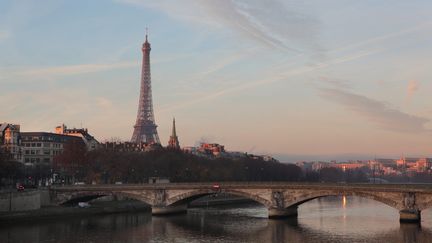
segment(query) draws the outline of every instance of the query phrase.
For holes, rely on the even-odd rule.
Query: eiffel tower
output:
[[[151,84],[150,61],[150,53],[151,47],[148,41],[148,34],[146,30],[145,44],[144,42],[142,49],[143,53],[143,58],[141,80],[141,84],[139,101],[139,105],[137,115],[136,123],[134,127],[134,131],[130,142],[136,143],[145,142],[143,143],[151,144],[155,143],[160,144],[160,142],[156,128],[157,128],[154,117],[152,99]]]

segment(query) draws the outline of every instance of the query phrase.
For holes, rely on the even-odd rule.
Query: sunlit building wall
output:
[[[21,146],[20,125],[15,124],[3,123],[1,124],[0,125],[0,148],[6,155],[7,153],[8,158],[14,161],[21,162],[23,161]]]
[[[78,128],[80,129],[74,128],[70,129],[64,124],[60,125],[62,126],[57,126],[55,129],[55,133],[65,135],[80,137],[86,145],[88,151],[94,150],[98,148],[99,144],[99,143],[93,136],[89,134],[88,129],[82,128]]]

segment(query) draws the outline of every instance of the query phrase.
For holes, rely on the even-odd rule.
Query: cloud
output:
[[[135,68],[140,66],[142,64],[138,61],[123,61],[125,62],[102,63],[93,63],[70,65],[51,66],[39,67],[8,67],[4,68],[0,67],[0,80],[6,80],[8,79],[16,81],[16,78],[26,78],[22,81],[28,81],[41,78],[46,79],[68,76],[90,73],[102,72],[105,71],[119,69]],[[153,61],[152,60],[152,64],[164,63],[186,58],[191,55],[184,55],[182,56],[173,56],[169,58],[160,58]]]
[[[236,52],[232,54],[223,58],[217,60],[211,65],[204,70],[198,73],[197,75],[199,79],[202,79],[202,77],[215,73],[236,62],[242,59],[251,55],[251,53],[243,52]]]
[[[386,103],[369,98],[368,97],[336,89],[331,89],[323,88],[319,90],[321,97],[328,100],[344,106],[349,110],[365,118],[377,126],[381,128],[389,131],[411,133],[415,133],[432,132],[428,129],[425,126],[430,120],[426,118],[408,114],[391,107]]]
[[[317,43],[316,39],[320,22],[312,16],[297,8],[299,3],[294,4],[284,3],[280,1],[242,0],[183,0],[181,4],[174,0],[149,1],[137,0],[118,0],[117,2],[132,4],[159,10],[175,18],[182,19],[194,24],[203,24],[218,28],[226,28],[244,37],[255,41],[265,46],[285,51],[298,53],[307,50],[311,50],[316,51],[321,49]]]
[[[350,89],[352,88],[352,84],[349,81],[341,79],[324,76],[320,76],[322,77],[319,77],[319,81],[323,82],[336,88],[345,89]]]
[[[373,51],[364,51],[360,52],[350,55],[338,57],[324,62],[317,63],[316,65],[308,66],[303,66],[291,69],[284,72],[275,72],[275,74],[264,79],[259,80],[233,86],[228,88],[215,91],[211,93],[182,102],[177,102],[174,104],[161,107],[160,111],[168,111],[177,109],[204,102],[205,101],[212,100],[228,94],[235,93],[240,93],[245,90],[271,84],[277,82],[285,81],[288,78],[293,76],[307,73],[334,65],[348,62],[375,54],[383,50],[377,50]]]
[[[27,69],[20,72],[21,75],[30,76],[63,76],[80,74],[104,71],[112,69],[119,69],[124,68],[135,67],[139,64],[135,62],[119,62],[121,63],[103,64],[88,64],[72,65],[52,67],[32,68]]]
[[[115,69],[120,69],[133,67],[137,67],[139,64],[136,62],[117,62],[119,63],[99,64],[90,64],[68,65],[61,66],[39,67],[18,67],[6,68],[0,69],[0,80],[5,79],[12,79],[18,77],[24,77],[32,79],[43,78],[45,79],[53,77],[66,76],[88,73],[98,72]]]
[[[104,97],[96,97],[95,99],[96,105],[103,109],[108,109],[112,108],[112,104],[111,100],[108,99]]]
[[[0,114],[0,121],[10,122],[20,124],[23,131],[51,131],[58,124],[64,123],[70,126],[78,126],[82,124],[89,128],[93,135],[99,138],[103,135],[108,138],[114,136],[122,136],[124,132],[128,136],[130,125],[133,121],[136,110],[131,111],[129,108],[136,105],[135,100],[131,103],[114,101],[110,97],[102,96],[95,96],[95,94],[88,91],[86,87],[80,87],[73,89],[54,87],[49,87],[43,92],[36,92],[29,90],[8,91],[8,92],[0,95],[0,103],[4,105]]]
[[[0,115],[0,121],[3,115],[3,119],[9,120],[10,119],[17,121],[27,121],[24,127],[37,127],[41,128],[48,124],[52,125],[58,123],[58,119],[65,119],[73,117],[78,117],[85,112],[89,113],[90,106],[89,97],[84,90],[62,90],[58,89],[54,90],[48,89],[44,93],[20,90],[21,91],[11,92],[0,95],[0,103],[7,104],[12,104],[9,106],[5,106]],[[44,109],[40,109],[40,107],[44,107]],[[78,100],[77,97],[81,97]]]
[[[432,26],[432,22],[428,21],[426,22],[420,23],[412,27],[404,29],[394,32],[374,37],[364,40],[362,40],[358,42],[352,43],[342,47],[331,50],[331,52],[335,52],[344,51],[350,49],[354,49],[359,48],[363,46],[368,46],[372,44],[383,42],[388,45],[388,39],[394,39],[404,35],[408,35],[411,36],[416,32],[424,31],[424,29],[428,29]]]
[[[408,83],[407,89],[406,93],[407,91],[407,96],[406,96],[408,101],[412,100],[411,99],[418,90],[420,85],[418,81],[416,80],[410,80]]]
[[[1,42],[11,37],[11,33],[8,31],[4,30],[0,30],[0,42]]]

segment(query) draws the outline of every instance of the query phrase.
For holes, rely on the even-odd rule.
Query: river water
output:
[[[327,242],[331,243],[344,242],[375,242],[379,243],[394,242],[432,242],[432,211],[426,210],[422,212],[422,221],[421,226],[416,224],[400,224],[397,210],[375,201],[357,197],[326,197],[308,202],[300,206],[298,211],[299,215],[297,219],[281,220],[268,220],[266,208],[256,204],[247,204],[189,209],[187,214],[164,217],[153,217],[148,213],[126,213],[106,215],[55,219],[15,223],[0,226],[0,242],[212,242]]]

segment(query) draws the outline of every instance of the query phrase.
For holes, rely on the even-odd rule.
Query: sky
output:
[[[432,156],[432,60],[432,1],[423,0],[312,0],[308,1],[280,0],[126,0],[64,1],[60,0],[28,1],[0,0],[0,122],[20,124],[22,131],[54,131],[54,127],[63,123],[70,127],[84,127],[100,141],[115,139],[130,140],[135,122],[138,103],[142,55],[141,46],[145,38],[145,28],[149,27],[149,40],[152,46],[151,61],[153,100],[156,122],[161,143],[167,145],[174,116],[181,146],[194,146],[204,141],[224,144],[227,150],[272,155],[282,161],[364,159],[377,157]]]

